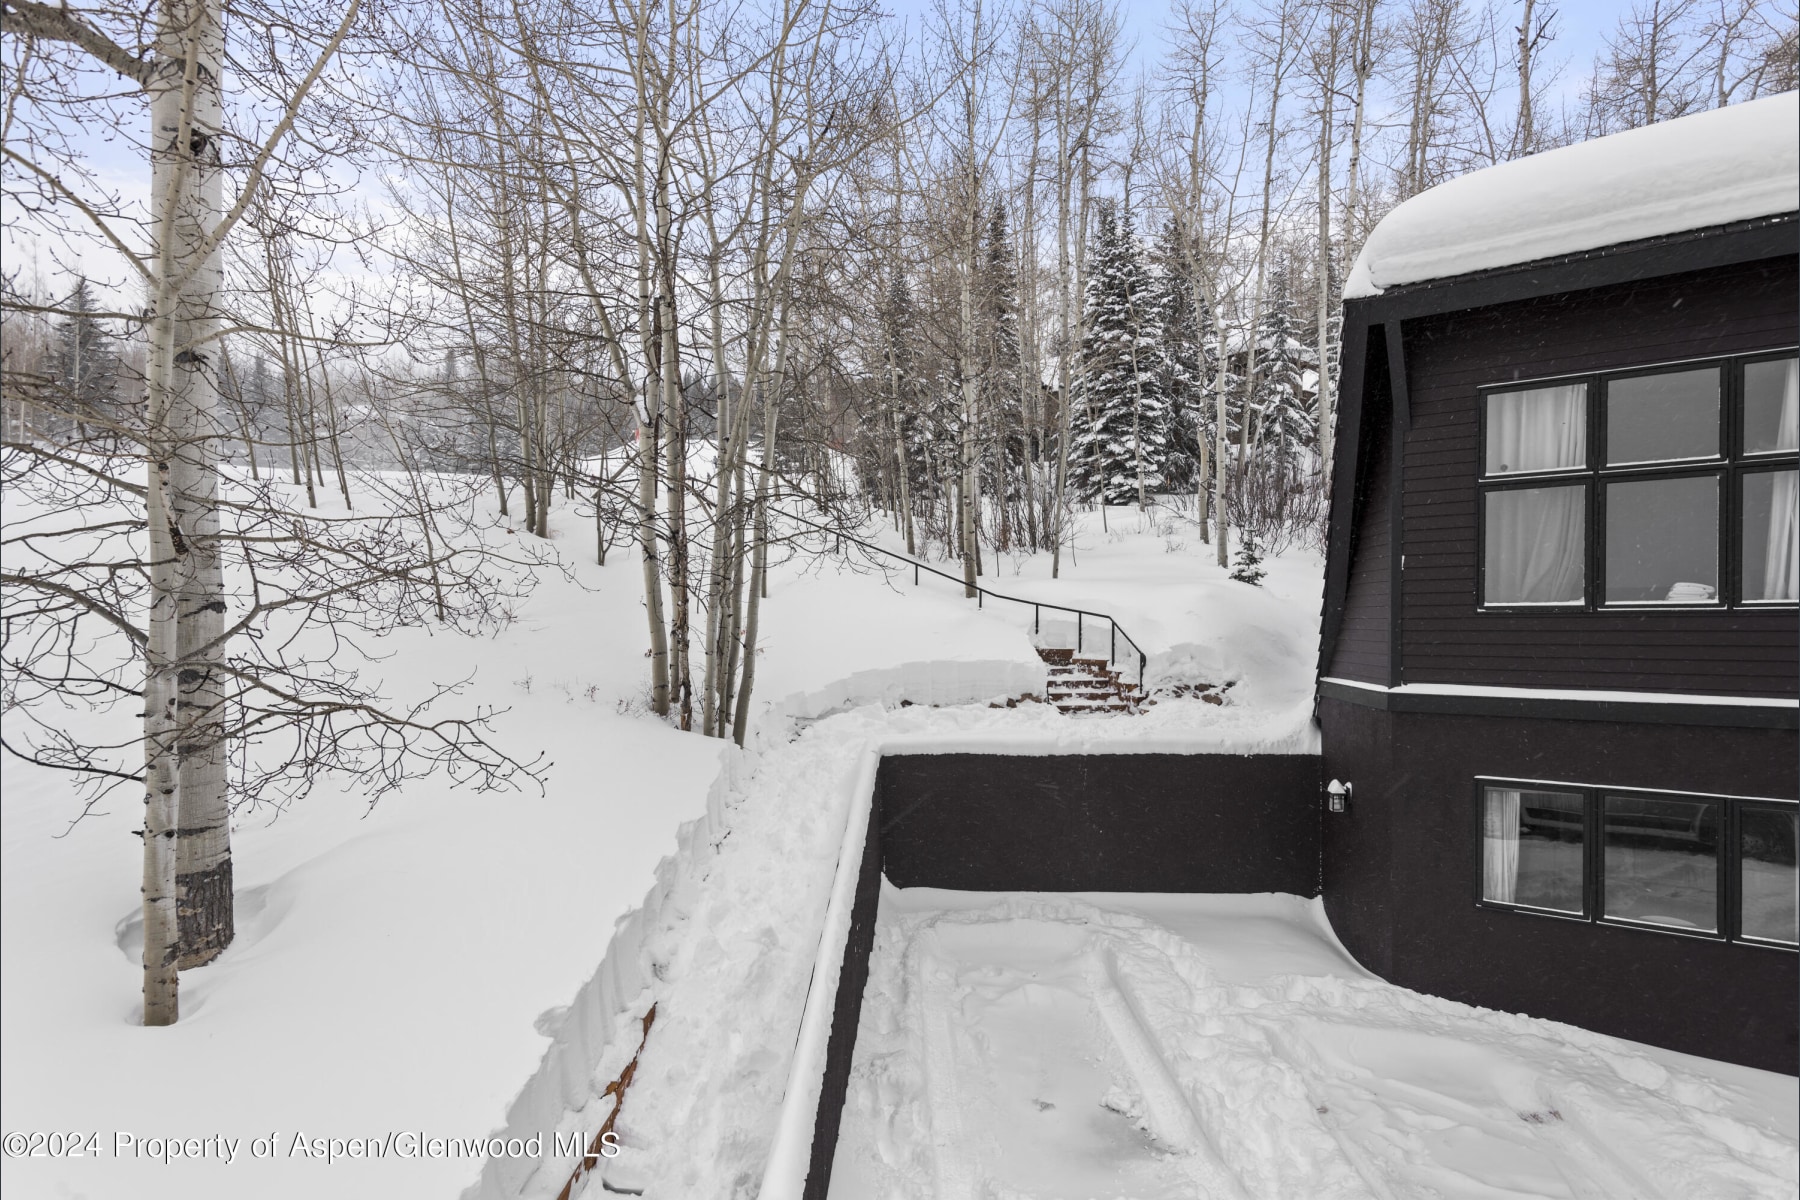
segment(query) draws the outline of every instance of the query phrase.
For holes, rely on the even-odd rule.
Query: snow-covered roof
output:
[[[1386,289],[1787,212],[1800,208],[1800,93],[1790,92],[1603,137],[1473,172],[1426,191],[1398,206],[1377,225],[1355,262],[1343,291],[1346,298],[1374,297]]]

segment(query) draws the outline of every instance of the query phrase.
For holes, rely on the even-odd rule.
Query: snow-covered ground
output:
[[[240,813],[234,837],[240,912],[238,941],[216,964],[183,975],[183,1021],[162,1031],[138,1027],[136,797],[68,826],[76,807],[64,781],[9,761],[0,849],[1,1120],[6,1130],[98,1134],[102,1154],[77,1160],[5,1159],[0,1178],[9,1195],[131,1197],[448,1195],[500,1174],[483,1154],[398,1158],[389,1139],[481,1139],[512,1125],[591,1132],[610,1105],[598,1095],[637,1049],[638,1020],[653,1001],[659,1010],[618,1128],[629,1149],[604,1178],[670,1200],[754,1195],[782,1105],[846,819],[871,750],[938,748],[1033,753],[1091,750],[1306,750],[1316,745],[1308,717],[1320,587],[1318,557],[1298,551],[1271,559],[1263,589],[1230,582],[1177,516],[1085,513],[1061,580],[1048,579],[1048,559],[999,557],[982,583],[998,591],[1113,613],[1150,655],[1150,683],[1232,682],[1227,705],[1170,697],[1139,717],[1069,718],[1044,705],[990,706],[1041,678],[1024,609],[991,603],[978,611],[949,582],[883,577],[827,560],[778,567],[765,610],[755,735],[744,752],[646,716],[638,567],[625,547],[599,569],[585,520],[559,512],[553,532],[574,579],[546,571],[510,626],[484,639],[406,630],[381,646],[387,694],[403,699],[473,672],[470,700],[500,706],[495,738],[520,756],[548,751],[547,792],[472,796],[428,780],[367,809],[352,780],[329,780],[289,811]],[[1676,1076],[1672,1058],[1601,1040],[1623,1062],[1653,1062],[1693,1096],[1696,1162],[1722,1145],[1753,1167],[1794,1146],[1756,1141],[1746,1117],[1705,1099],[1747,1077],[1728,1068]],[[1303,1010],[1322,1022],[1340,994],[1352,1009],[1375,984],[1311,968],[1310,949],[1263,966],[1309,982]],[[1416,1004],[1418,1037],[1468,1035],[1433,1003],[1387,989],[1395,1012]],[[568,1177],[563,1164],[516,1161],[508,1178],[548,1200]],[[168,1148],[118,1137],[229,1140],[181,1149],[215,1157],[163,1163]],[[344,1159],[354,1138],[386,1143],[385,1157]],[[132,719],[118,710],[90,726],[116,736]]]
[[[1320,555],[1299,547],[1265,560],[1266,578],[1258,588],[1234,581],[1215,562],[1212,546],[1199,542],[1189,503],[1185,512],[1160,506],[1143,513],[1127,506],[1076,513],[1072,549],[1064,553],[1060,578],[1052,579],[1050,554],[990,554],[980,584],[999,595],[1110,614],[1148,656],[1145,681],[1150,690],[1201,683],[1230,684],[1229,705],[1216,707],[1188,699],[1163,700],[1135,722],[1115,723],[1094,736],[1130,739],[1146,750],[1151,739],[1174,751],[1303,752],[1317,750],[1317,733],[1311,722],[1323,564]],[[1075,618],[1044,609],[1041,638],[1030,638],[1034,613],[1024,605],[990,599],[981,613],[969,614],[954,583],[928,576],[915,588],[910,570],[890,567],[885,589],[879,577],[856,580],[863,598],[889,591],[903,607],[876,610],[912,627],[922,619],[918,598],[961,605],[962,621],[981,620],[985,646],[1038,672],[1029,644],[1075,646]],[[869,630],[854,623],[855,608],[834,611],[805,603],[771,607],[770,659],[780,671],[783,645],[807,643],[838,627],[845,660],[868,652],[857,643]],[[1108,653],[1106,626],[1087,620],[1085,652]],[[1045,736],[1083,736],[1078,726],[1051,716]],[[1119,643],[1118,669],[1129,682],[1136,672],[1124,642]],[[821,675],[818,657],[795,655],[786,660]],[[900,550],[904,540],[883,528],[880,544]],[[809,578],[786,584],[797,595],[818,586]],[[967,657],[1002,656],[989,648]],[[854,700],[881,699],[879,694],[860,694]]]
[[[576,583],[547,571],[511,626],[485,639],[406,629],[382,646],[385,693],[402,699],[474,674],[466,701],[509,709],[495,721],[497,743],[525,760],[547,751],[546,789],[474,796],[431,778],[367,808],[353,780],[328,780],[288,811],[247,810],[233,820],[238,939],[214,965],[182,974],[182,1020],[165,1030],[139,1027],[140,795],[120,791],[100,812],[68,827],[77,807],[64,778],[8,760],[0,857],[4,1130],[97,1131],[102,1155],[77,1161],[5,1160],[4,1189],[15,1196],[178,1197],[449,1194],[472,1179],[482,1159],[326,1163],[293,1150],[295,1135],[347,1139],[413,1130],[434,1138],[485,1136],[543,1051],[534,1019],[570,997],[605,950],[616,918],[641,900],[680,823],[700,814],[723,747],[632,714],[643,673],[641,607],[628,561],[603,569],[575,561]],[[163,1162],[113,1147],[118,1136],[239,1139],[236,1162]],[[132,716],[121,709],[87,723],[97,734],[128,735]],[[279,1133],[279,1154],[255,1159],[251,1139]],[[587,530],[570,519],[566,537],[579,560]]]
[[[139,798],[126,792],[71,827],[78,806],[63,777],[8,760],[0,819],[1,1124],[8,1130],[98,1134],[102,1153],[75,1160],[4,1159],[0,1181],[11,1194],[159,1197],[451,1194],[476,1178],[483,1156],[326,1162],[293,1138],[382,1139],[390,1132],[475,1140],[491,1133],[538,1064],[561,1012],[603,957],[616,924],[652,887],[658,860],[677,853],[677,829],[702,815],[729,748],[645,716],[641,578],[627,546],[597,568],[587,521],[558,511],[552,538],[575,578],[547,570],[508,628],[483,639],[406,629],[379,647],[384,693],[402,700],[472,674],[467,703],[497,705],[496,742],[525,759],[547,752],[546,790],[474,796],[430,779],[367,808],[353,779],[327,780],[291,810],[240,812],[233,827],[239,938],[216,964],[184,974],[182,1022],[162,1031],[138,1026]],[[825,560],[779,568],[766,606],[758,706],[781,731],[790,698],[808,715],[877,698],[925,703],[993,698],[1043,678],[1020,612],[974,609],[947,583],[916,588]],[[1200,644],[1226,635],[1205,627],[1183,573],[1244,594],[1247,612],[1267,605],[1252,588],[1226,583],[1197,545],[1175,554],[1146,517],[1128,542],[1085,532],[1060,584],[1036,583],[1059,602],[1105,607],[1104,594],[1133,601],[1119,616],[1130,631]],[[1271,564],[1297,595],[1281,619],[1303,643],[1316,623],[1316,561]],[[165,1162],[166,1149],[120,1138],[237,1139],[235,1159]],[[975,707],[983,722],[1005,715],[1039,738],[1095,729],[1038,705],[1015,714]],[[73,717],[98,740],[129,737],[133,718],[124,710]],[[760,863],[762,875],[818,868],[836,835],[810,859]],[[1195,721],[1243,722],[1246,710],[1188,703]],[[832,796],[790,813],[801,824],[830,823]],[[254,1139],[274,1134],[279,1153],[255,1157]]]
[[[1015,1200],[1208,1197],[1235,1200],[1386,1197],[1499,1198],[1779,1197],[1796,1194],[1793,1081],[1655,1050],[1562,1025],[1472,1008],[1387,985],[1361,971],[1339,948],[1317,904],[1289,896],[998,895],[885,890],[831,1195],[839,1199],[990,1195]]]
[[[1791,1197],[1800,1172],[1799,1111],[1793,1078],[1685,1056],[1523,1016],[1481,1010],[1390,986],[1365,974],[1344,956],[1315,905],[1295,897],[976,897],[885,891],[834,1195],[839,1200],[964,1196],[996,1198],[1209,1196],[1283,1200],[1293,1197],[1583,1198]],[[646,986],[630,1011],[659,1010],[618,1128],[627,1147],[574,1194],[596,1200],[610,1189],[661,1198],[754,1196],[788,1118],[802,1130],[801,1175],[813,1125],[797,1054],[816,1060],[820,1041],[802,1023],[820,1003],[828,1024],[835,965],[827,951],[835,869],[855,805],[865,802],[875,753],[1017,747],[1036,715],[985,706],[886,708],[871,704],[753,746],[707,829],[666,866],[645,944]],[[567,1164],[525,1182],[521,1196],[553,1197]],[[610,1048],[594,1080],[611,1079],[636,1045]],[[592,1130],[606,1108],[592,1106],[577,1124]],[[1040,753],[1082,746],[1043,741]]]

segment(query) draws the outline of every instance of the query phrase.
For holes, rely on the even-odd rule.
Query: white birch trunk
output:
[[[224,809],[223,766],[216,734],[218,680],[207,667],[217,661],[223,624],[218,562],[216,482],[207,425],[216,413],[216,381],[209,368],[219,261],[211,235],[220,215],[222,189],[218,170],[222,37],[216,0],[167,0],[159,9],[154,61],[147,86],[152,120],[151,192],[156,218],[150,301],[149,421],[150,465],[148,516],[152,559],[146,682],[146,817],[144,831],[144,1023],[171,1024],[179,1017],[177,973],[182,939],[180,832],[190,818],[203,824],[186,849],[188,864],[215,882],[223,872],[225,912],[229,913],[229,843]]]

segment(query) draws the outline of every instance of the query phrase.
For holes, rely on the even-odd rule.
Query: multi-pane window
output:
[[[1481,394],[1482,441],[1480,603],[1489,608],[1725,607],[1794,604],[1800,592],[1800,482],[1800,359],[1787,352],[1493,389]]]
[[[1476,784],[1479,831],[1479,900],[1482,905],[1735,940],[1791,946],[1800,941],[1800,868],[1796,864],[1796,845],[1800,838],[1800,806],[1790,802],[1578,785],[1481,780]]]

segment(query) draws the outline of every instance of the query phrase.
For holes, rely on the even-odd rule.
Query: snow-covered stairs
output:
[[[1105,659],[1077,657],[1072,649],[1039,647],[1037,652],[1049,667],[1045,698],[1066,714],[1139,713],[1145,702],[1144,694],[1134,685],[1127,684]]]

